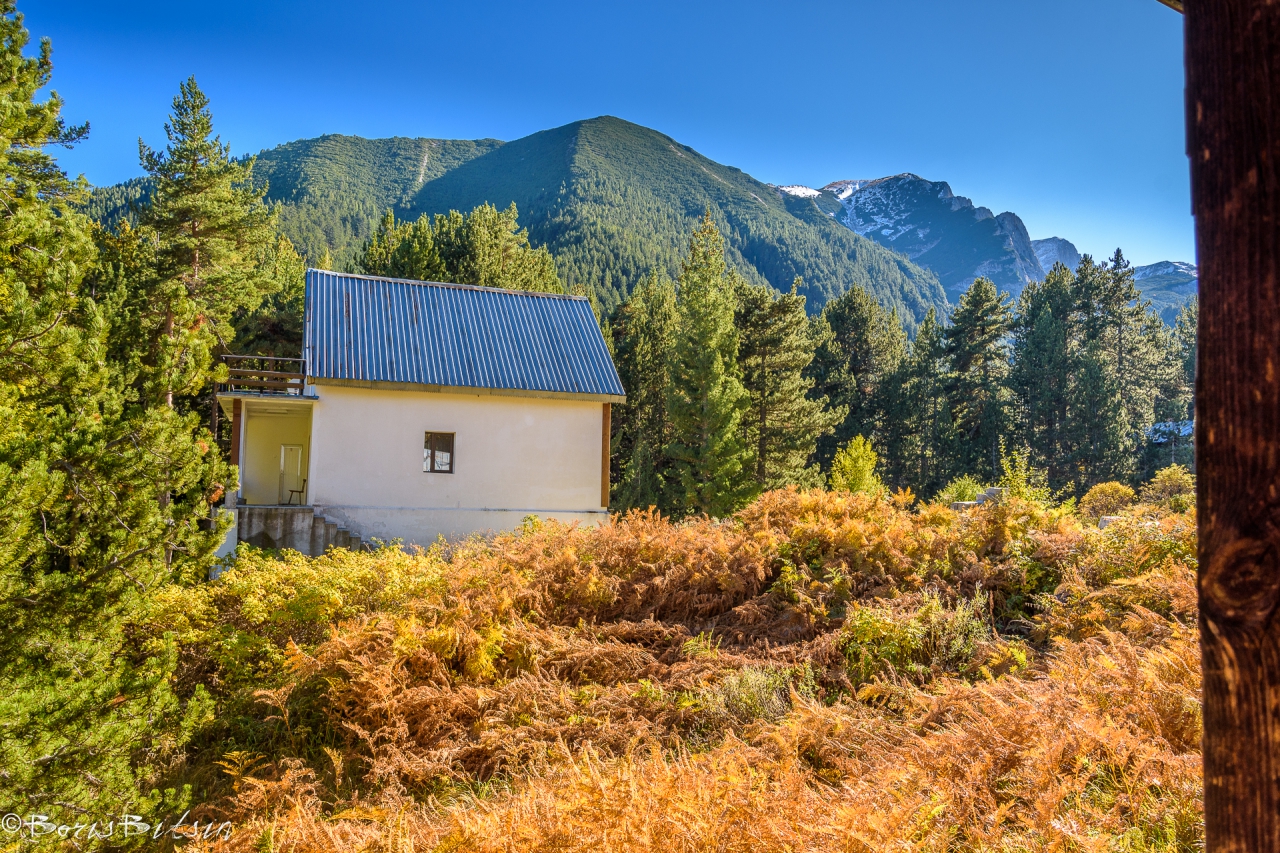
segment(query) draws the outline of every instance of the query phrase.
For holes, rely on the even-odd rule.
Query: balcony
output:
[[[300,396],[304,393],[305,381],[305,363],[303,359],[258,356],[226,355],[222,357],[228,366],[228,380],[218,386],[218,393],[250,393],[259,395]]]

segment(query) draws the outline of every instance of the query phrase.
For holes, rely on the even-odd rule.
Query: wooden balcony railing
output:
[[[222,357],[228,366],[228,381],[221,386],[222,391],[244,391],[265,394],[302,395],[305,381],[305,362],[301,359],[255,356],[226,355]]]

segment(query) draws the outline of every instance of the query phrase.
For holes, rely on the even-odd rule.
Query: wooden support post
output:
[[[1204,693],[1204,748],[1206,848],[1209,853],[1280,851],[1280,628],[1276,616],[1280,587],[1280,4],[1269,0],[1185,0],[1188,152],[1190,159],[1201,299],[1198,356],[1196,445],[1198,474],[1199,590]]]
[[[242,401],[238,398],[233,400],[232,409],[232,422],[230,452],[230,464],[240,466],[240,453],[242,422]]]
[[[609,507],[610,499],[611,423],[611,403],[604,403],[602,414],[602,444],[601,467],[601,506],[606,509]]]

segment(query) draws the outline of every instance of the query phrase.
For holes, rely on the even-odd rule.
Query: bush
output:
[[[1082,517],[1096,520],[1103,516],[1116,515],[1124,508],[1134,503],[1137,496],[1131,487],[1113,481],[1098,484],[1092,487],[1080,501],[1079,512]]]
[[[913,610],[896,610],[886,607],[855,606],[846,617],[840,640],[850,680],[856,686],[892,670],[918,681],[925,681],[936,672],[960,675],[974,671],[980,663],[979,652],[983,644],[994,636],[985,612],[985,596],[962,599],[951,607],[945,605],[936,593],[926,592]]]
[[[862,436],[856,436],[845,447],[840,449],[834,457],[829,481],[832,489],[857,493],[879,494],[885,491],[884,485],[874,472],[879,458],[870,441]]]
[[[1167,507],[1176,511],[1185,511],[1194,505],[1195,476],[1184,466],[1175,464],[1160,470],[1154,476],[1141,490],[1142,502]]]
[[[788,672],[762,667],[748,666],[739,671],[730,673],[717,683],[701,689],[694,695],[691,707],[696,708],[700,717],[699,728],[710,733],[760,720],[776,722],[791,710],[790,695],[791,683]]]
[[[1006,496],[1024,500],[1048,507],[1054,502],[1054,496],[1047,484],[1047,474],[1044,470],[1033,468],[1030,464],[1030,451],[1025,448],[1005,454],[1003,442],[1001,442],[1001,465],[1003,473],[998,485],[1006,490]]]
[[[935,502],[947,505],[957,502],[968,502],[975,501],[978,495],[984,491],[986,487],[973,477],[969,475],[964,475],[950,481],[935,497]]]

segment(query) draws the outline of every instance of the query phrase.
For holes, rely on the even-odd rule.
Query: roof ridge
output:
[[[585,296],[541,292],[479,285],[418,280],[340,272],[315,268],[307,268],[306,273],[319,273],[338,277],[414,285],[503,293],[524,296],[532,296],[566,300],[591,301]]]

